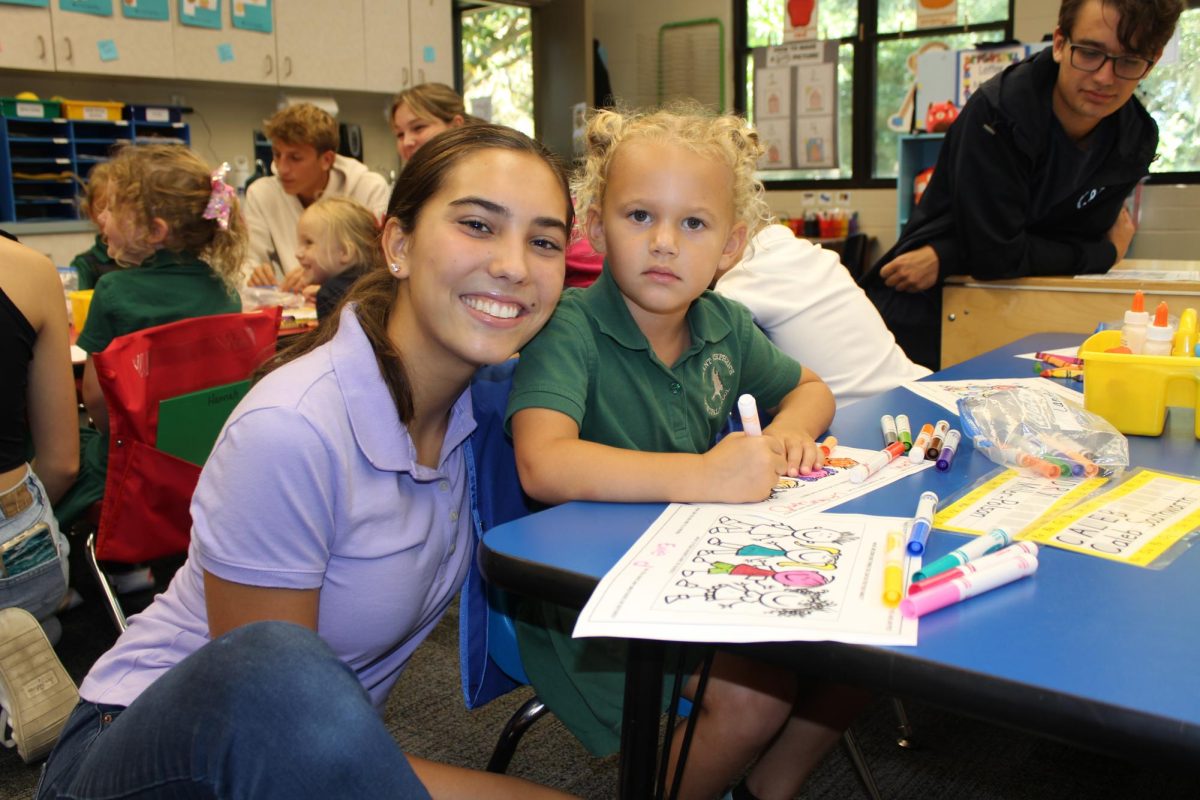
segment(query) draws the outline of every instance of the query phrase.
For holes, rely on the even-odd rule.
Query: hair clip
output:
[[[236,190],[223,180],[230,169],[228,162],[223,162],[218,168],[211,173],[211,194],[203,215],[204,219],[215,219],[222,230],[227,230],[234,200],[236,196]]]

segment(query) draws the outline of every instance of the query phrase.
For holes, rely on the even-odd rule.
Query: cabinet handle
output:
[[[403,66],[402,71],[401,87],[407,87],[409,83],[409,69]]]
[[[264,75],[268,76],[272,74],[274,69],[273,61],[273,57],[269,54],[264,56]]]
[[[46,44],[44,36],[39,34],[37,37],[37,40],[40,48],[40,52],[38,58],[40,60],[45,60],[47,53],[46,48]]]
[[[289,56],[285,56],[283,60],[284,73],[283,77],[290,77],[292,73],[292,61]]]
[[[73,50],[70,38],[68,37],[64,37],[64,42],[67,51],[66,56],[66,61],[73,61]]]

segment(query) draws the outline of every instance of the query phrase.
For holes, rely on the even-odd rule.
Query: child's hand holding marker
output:
[[[722,439],[711,449],[700,456],[704,463],[703,476],[706,497],[710,497],[712,502],[752,502],[764,500],[777,484],[779,476],[787,472],[788,464],[783,443],[775,437],[763,435],[754,400],[750,395],[743,395],[737,402],[745,436],[730,435]]]
[[[822,454],[813,437],[803,429],[791,429],[783,427],[775,422],[768,426],[765,432],[762,428],[754,398],[748,394],[744,394],[739,397],[737,405],[742,421],[743,429],[747,436],[761,436],[765,434],[767,438],[773,438],[782,444],[787,464],[785,471],[780,473],[792,477],[809,473],[822,463]]]

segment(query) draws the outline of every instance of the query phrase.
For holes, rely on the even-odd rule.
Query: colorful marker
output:
[[[904,454],[904,447],[902,442],[897,441],[890,444],[864,462],[856,465],[847,472],[850,483],[862,483],[870,476],[889,464],[892,460]]]
[[[831,435],[818,445],[818,446],[825,458],[829,458],[832,452],[836,447],[838,442],[836,437]]]
[[[909,421],[907,415],[902,414],[896,416],[895,420],[897,428],[898,438],[904,445],[904,451],[908,453],[912,446],[912,436]]]
[[[961,433],[955,429],[951,429],[946,435],[944,446],[935,463],[936,469],[943,472],[949,470],[953,462],[959,444],[961,439]]]
[[[907,546],[908,552],[913,555],[919,555],[923,553],[928,536],[932,528],[932,523],[939,499],[936,493],[927,490],[921,494],[915,515],[910,530],[910,536]]]
[[[749,394],[742,394],[738,399],[737,404],[742,423],[744,433],[749,436],[761,436],[762,432],[760,422],[754,397]]]
[[[885,446],[890,445],[898,441],[898,434],[895,419],[890,415],[883,415],[881,419],[881,425]]]
[[[945,420],[938,420],[934,428],[933,436],[927,447],[925,458],[929,460],[936,460],[940,454],[945,436],[949,430],[949,422]]]
[[[922,427],[908,454],[909,459],[915,463],[921,462],[925,459],[926,449],[934,434],[934,427],[930,424],[926,423]]]
[[[1035,573],[1038,566],[1038,560],[1032,556],[1026,555],[1005,560],[1004,564],[972,576],[957,578],[905,598],[900,605],[901,613],[907,618],[916,618]]]
[[[893,608],[899,605],[903,597],[903,569],[904,565],[906,536],[903,530],[891,530],[887,535],[884,565],[884,583],[883,600],[886,605]]]
[[[1002,565],[1008,560],[1017,557],[1038,556],[1038,546],[1032,542],[1019,542],[976,560],[961,565],[910,585],[909,594],[917,594],[954,579],[978,574]]]
[[[1012,543],[1011,535],[1001,528],[997,528],[986,534],[978,536],[962,546],[931,562],[923,565],[921,569],[913,574],[913,581],[922,581],[970,561],[1000,550]]]

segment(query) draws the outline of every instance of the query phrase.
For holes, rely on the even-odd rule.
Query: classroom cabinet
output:
[[[314,87],[355,90],[362,90],[366,79],[363,4],[346,2],[342,0],[305,0],[305,2],[275,2],[275,31],[279,85],[286,87]]]
[[[126,18],[116,2],[113,17],[63,12],[56,1],[43,8],[0,4],[0,68],[212,81],[300,88],[392,92],[429,80],[453,84],[454,45],[452,0],[275,0],[273,7],[273,30],[266,33],[232,27],[227,3],[222,5],[222,28],[214,29],[183,25],[178,18],[178,4],[170,3],[171,21]]]
[[[368,91],[395,92],[424,82],[438,82],[453,86],[454,74],[453,12],[450,0],[363,0],[366,25],[366,87]]]
[[[0,5],[0,68],[51,71],[55,69],[52,29],[49,12],[43,8],[8,5]]]

